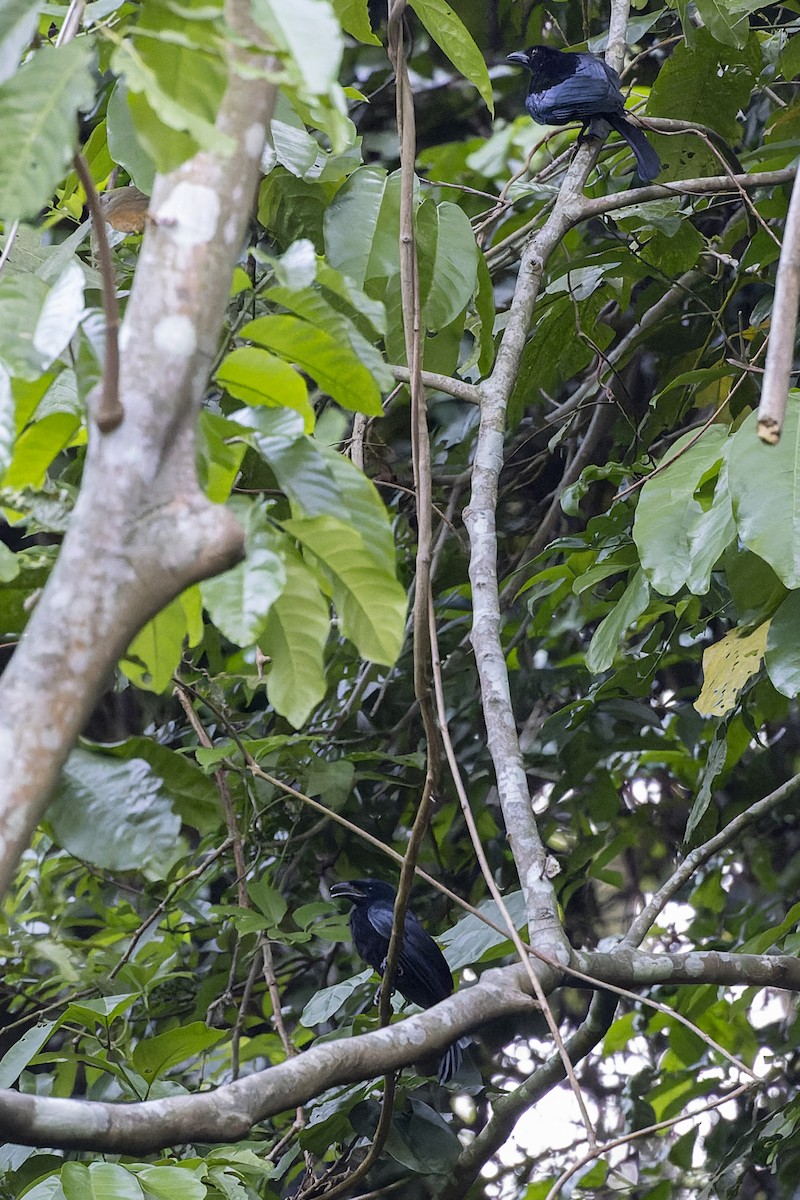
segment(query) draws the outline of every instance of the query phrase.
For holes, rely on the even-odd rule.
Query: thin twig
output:
[[[800,773],[732,819],[719,833],[691,851],[633,921],[625,936],[621,940],[620,945],[626,947],[639,946],[666,905],[682,888],[699,866],[728,845],[742,832],[800,790]]]
[[[108,240],[105,221],[98,194],[87,163],[81,152],[74,156],[75,170],[84,189],[96,239],[102,284],[103,307],[105,316],[105,346],[102,381],[92,414],[99,430],[105,434],[113,432],[124,420],[124,410],[119,397],[119,341],[120,313],[110,247]]]
[[[180,878],[169,890],[153,911],[132,935],[131,940],[125,953],[109,972],[108,979],[113,979],[130,959],[141,939],[149,928],[164,914],[178,892],[188,883],[204,874],[208,867],[226,852],[232,844],[232,840],[228,837],[224,842],[208,855],[201,864]]]
[[[748,1083],[740,1086],[725,1095],[706,1103],[689,1114],[685,1113],[627,1133],[598,1146],[574,1163],[561,1174],[547,1194],[544,1200],[555,1200],[565,1184],[580,1170],[603,1155],[620,1146],[629,1144],[634,1141],[671,1128],[683,1121],[694,1120],[706,1112],[711,1111],[749,1091],[753,1084]]]
[[[236,872],[237,900],[240,908],[249,908],[246,874],[242,842],[225,770],[221,765],[214,770],[214,776],[223,805],[230,842],[233,848],[234,862]],[[182,707],[201,745],[208,749],[213,749],[213,744],[202,724],[190,700],[185,687],[179,680],[174,679],[174,693]]]

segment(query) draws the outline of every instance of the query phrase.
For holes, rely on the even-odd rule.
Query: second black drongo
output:
[[[423,1008],[428,1008],[445,999],[454,992],[452,975],[442,952],[413,913],[406,911],[402,943],[395,972],[394,987],[408,1000]],[[393,923],[393,914],[396,892],[389,884],[379,880],[363,879],[337,883],[330,888],[331,896],[345,898],[353,902],[350,923],[354,946],[358,953],[378,974],[383,975]],[[462,1060],[462,1050],[470,1039],[458,1039],[448,1047],[440,1062],[438,1075],[440,1082],[445,1083],[458,1071]]]
[[[544,46],[539,45],[507,55],[508,61],[525,67],[532,73],[525,106],[533,120],[542,125],[561,125],[580,120],[586,127],[593,117],[602,118],[628,142],[635,156],[639,178],[648,183],[657,177],[661,166],[658,156],[643,132],[626,118],[620,79],[616,72],[602,60],[587,52],[567,52]]]

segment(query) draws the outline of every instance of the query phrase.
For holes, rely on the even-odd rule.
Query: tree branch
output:
[[[201,152],[170,174],[156,178],[151,214],[121,335],[120,397],[126,418],[116,430],[101,437],[91,430],[82,488],[55,568],[0,683],[0,768],[4,782],[0,806],[0,891],[4,890],[41,814],[70,749],[107,682],[109,673],[143,624],[188,585],[232,566],[243,555],[243,534],[231,513],[205,499],[195,470],[194,429],[227,300],[230,278],[250,211],[275,88],[254,70],[240,75],[232,65],[229,87],[218,115],[218,125],[234,143],[228,158]]]

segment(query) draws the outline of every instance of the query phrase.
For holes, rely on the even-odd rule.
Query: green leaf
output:
[[[431,36],[460,73],[472,82],[483,98],[491,114],[495,115],[492,86],[484,58],[464,24],[445,0],[411,0],[412,7]]]
[[[24,52],[32,40],[38,24],[38,7],[27,0],[4,0],[0,7],[0,85],[15,73]]]
[[[77,39],[60,47],[44,46],[11,78],[0,87],[0,213],[4,220],[33,219],[49,201],[56,186],[69,169],[77,138],[76,116],[79,109],[88,109],[94,103],[94,89],[89,69],[90,51],[85,39]]]
[[[56,797],[46,813],[57,842],[75,857],[113,871],[141,869],[144,864],[149,874],[156,872],[174,856],[180,823],[163,788],[163,783],[143,760],[120,761],[78,749],[70,753]]]
[[[663,595],[673,595],[691,579],[695,586],[702,586],[713,563],[708,563],[713,552],[715,562],[734,535],[727,499],[727,489],[721,489],[718,505],[706,510],[695,495],[703,478],[721,460],[727,439],[727,429],[721,425],[713,425],[695,442],[696,434],[688,433],[679,438],[664,456],[670,464],[643,485],[636,512],[633,534],[642,566],[653,588]],[[704,538],[709,535],[709,546],[704,546]]]
[[[303,418],[306,432],[310,432],[314,425],[314,412],[309,402],[307,388],[303,379],[291,365],[264,350],[253,347],[239,347],[227,353],[215,375],[215,379],[234,397],[250,405],[264,405],[290,408],[300,413]]]
[[[194,1022],[139,1041],[133,1050],[132,1057],[133,1065],[148,1083],[163,1075],[172,1067],[189,1059],[197,1058],[208,1049],[217,1045],[228,1036],[226,1032],[209,1028],[202,1022]]]
[[[628,628],[646,611],[650,597],[650,587],[645,572],[640,568],[632,576],[621,598],[596,629],[586,653],[586,666],[594,674],[599,674],[611,667]]]
[[[425,1175],[449,1175],[461,1149],[461,1145],[454,1131],[436,1111],[412,1095],[409,1099],[411,1111],[404,1109],[396,1113],[386,1145],[386,1152],[398,1162],[415,1172]]]
[[[392,666],[402,649],[407,604],[405,593],[393,574],[386,570],[369,551],[356,530],[331,517],[284,521],[284,527],[290,535],[298,539],[329,571],[333,581],[334,602],[341,619],[342,631],[357,647],[362,656],[378,663]]]
[[[68,413],[54,413],[35,422],[26,429],[16,441],[12,461],[2,480],[4,487],[15,488],[30,487],[36,489],[41,488],[44,484],[48,468],[58,454],[70,444],[80,428],[80,419]]]
[[[383,391],[390,391],[395,381],[392,372],[374,343],[363,335],[349,317],[332,306],[316,287],[295,288],[283,287],[272,287],[266,294],[266,299],[278,304],[330,335],[340,344],[349,345]]]
[[[257,448],[274,473],[279,485],[292,503],[293,511],[299,509],[299,515],[317,516],[325,513],[336,514],[341,512],[342,500],[335,480],[324,453],[327,448],[312,438],[304,435],[302,423],[294,413],[243,410],[234,414],[234,419],[254,431],[253,440]]]
[[[299,73],[305,91],[311,95],[327,94],[331,86],[337,80],[344,42],[339,24],[329,4],[323,0],[253,0],[251,7],[252,15],[270,37],[276,47],[290,56],[293,65]]]
[[[185,48],[176,51],[175,46],[158,38],[143,38],[133,44],[127,40],[120,43],[112,58],[112,70],[125,81],[128,104],[138,141],[159,171],[165,172],[179,165],[199,149],[222,155],[230,154],[234,144],[231,138],[216,128],[214,119],[227,82],[227,71],[213,56]],[[186,74],[180,86],[176,88],[174,66],[170,69],[171,55],[177,54],[186,65]]]
[[[320,259],[317,264],[317,282],[325,292],[332,293],[346,308],[350,314],[367,322],[375,334],[383,336],[386,332],[387,324],[385,307],[381,301],[373,299],[350,279]]]
[[[747,105],[756,75],[761,68],[761,57],[757,47],[747,43],[743,49],[723,46],[706,29],[698,28],[694,33],[692,48],[679,44],[660,70],[651,92],[647,107],[648,115],[674,117],[711,126],[724,137],[735,142],[741,137],[737,114]],[[686,170],[698,169],[689,161]],[[696,138],[691,149],[696,156]]]
[[[770,565],[788,589],[800,587],[800,448],[800,390],[791,390],[783,430],[779,443],[771,447],[757,437],[757,414],[751,413],[733,436],[729,460],[729,486],[733,504],[733,512],[739,536],[746,546]]]
[[[793,698],[800,694],[800,640],[797,635],[800,624],[800,592],[794,590],[785,599],[773,617],[768,631],[765,661],[767,672],[775,688],[783,695]]]
[[[201,584],[203,602],[216,626],[234,643],[243,647],[254,644],[264,630],[270,606],[280,594],[285,584],[285,569],[275,534],[267,528],[249,534],[245,560],[230,570]]]
[[[47,295],[47,285],[32,274],[6,272],[0,279],[0,362],[6,365],[10,374],[28,380],[38,379],[44,368],[44,359],[35,346],[31,333],[36,326]]]
[[[94,1162],[87,1166],[82,1163],[66,1162],[61,1170],[61,1182],[66,1200],[143,1200],[143,1192],[135,1176],[124,1167],[116,1163]]]
[[[761,7],[761,0],[696,0],[698,13],[704,26],[708,29],[715,39],[721,43],[741,49],[747,45],[750,33],[748,14]]]
[[[67,1200],[59,1178],[55,1175],[51,1175],[37,1184],[30,1190],[25,1193],[25,1200]],[[76,1166],[80,1166],[83,1164],[72,1164]]]
[[[131,1008],[140,998],[138,993],[125,993],[91,1000],[77,1001],[70,1004],[65,1013],[64,1019],[70,1021],[79,1021],[92,1030],[98,1025],[105,1026]]]
[[[369,19],[368,5],[366,0],[333,0],[333,8],[337,18],[343,29],[358,41],[366,44],[381,45],[380,40],[372,30]]]
[[[330,633],[330,614],[328,601],[322,594],[314,575],[295,551],[287,548],[284,555],[286,570],[286,583],[283,591],[270,610],[259,646],[270,661],[266,681],[267,696],[272,707],[295,728],[300,728],[325,695],[326,681],[324,665],[324,649]]]
[[[727,755],[726,731],[724,726],[719,726],[707,754],[698,792],[688,816],[684,841],[689,842],[695,829],[704,815],[711,801],[714,782],[724,769]]]
[[[202,636],[202,601],[199,587],[193,586],[167,605],[137,634],[120,663],[121,670],[138,686],[155,693],[163,693],[171,684],[173,676],[180,663],[186,639],[192,645],[196,645]]]
[[[217,503],[224,503],[228,499],[239,472],[247,448],[241,437],[241,430],[234,422],[204,408],[201,412],[198,428],[198,446],[197,450],[198,474],[208,498]]]
[[[493,284],[483,253],[479,253],[477,269],[478,288],[475,298],[475,307],[480,326],[478,337],[479,348],[478,369],[482,379],[488,374],[494,362],[494,326],[495,312]]]
[[[263,879],[258,879],[248,882],[248,895],[259,910],[267,919],[270,925],[275,926],[279,925],[287,911],[287,902],[280,892]]]
[[[4,543],[0,543],[0,583],[8,583],[14,580],[19,576],[21,569],[18,557]]]
[[[340,1010],[352,994],[372,977],[374,971],[370,968],[339,983],[320,990],[307,1002],[300,1016],[300,1023],[308,1029],[327,1021]]]
[[[399,229],[400,171],[388,175],[382,167],[368,166],[356,171],[338,191],[324,215],[324,233],[326,256],[329,263],[361,287],[367,282],[387,278],[399,272]]]
[[[143,1188],[145,1200],[199,1200],[203,1200],[208,1194],[208,1190],[203,1182],[187,1167],[164,1165],[152,1165],[137,1171],[136,1177]],[[246,1194],[243,1190],[243,1200]]]
[[[290,362],[296,364],[314,378],[321,389],[348,410],[375,416],[382,414],[381,393],[376,381],[354,353],[349,344],[344,344],[335,336],[297,317],[286,315],[277,315],[259,318],[247,324],[241,331],[243,336],[269,348]]]
[[[107,112],[107,134],[109,151],[114,161],[124,168],[135,185],[147,195],[151,195],[155,173],[155,163],[138,138],[128,97],[128,90],[123,79],[119,79],[109,98]]]
[[[503,946],[503,954],[510,937],[497,932],[472,914],[467,914],[437,937],[452,971],[496,956],[487,952]],[[524,894],[519,890],[502,897],[517,930],[525,930],[527,923]],[[477,910],[503,928],[506,920],[501,914],[495,901],[491,900],[479,904]]]
[[[451,323],[466,306],[474,293],[477,283],[478,251],[471,225],[464,211],[456,205],[446,202],[437,204],[429,198],[420,207],[416,216],[422,313],[426,327],[430,330],[437,330]]]
[[[0,1060],[0,1088],[11,1088],[22,1072],[46,1043],[63,1018],[57,1020],[40,1022],[23,1034],[6,1052]]]
[[[12,460],[16,434],[15,401],[11,386],[11,377],[0,361],[0,481]],[[0,578],[4,582],[8,582],[10,577],[6,577],[7,565],[0,574]]]

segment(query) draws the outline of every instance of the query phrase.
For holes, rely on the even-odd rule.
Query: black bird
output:
[[[643,132],[626,119],[620,79],[617,73],[602,60],[587,52],[565,52],[549,47],[539,45],[507,55],[507,61],[524,66],[532,73],[525,106],[534,121],[544,125],[559,125],[581,120],[585,129],[594,117],[602,118],[628,142],[636,158],[638,174],[642,182],[650,182],[660,173],[661,165],[657,154]]]
[[[402,943],[395,972],[394,986],[408,1000],[423,1008],[428,1008],[445,999],[453,992],[453,979],[443,953],[413,913],[406,911]],[[330,888],[331,896],[347,898],[353,902],[350,924],[354,945],[358,953],[378,974],[383,975],[393,923],[393,914],[396,892],[389,884],[378,880],[363,879],[337,883]],[[441,1083],[447,1082],[461,1066],[463,1048],[469,1044],[469,1038],[455,1040],[447,1049],[440,1062],[438,1076]]]

